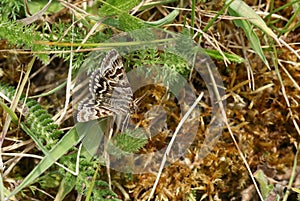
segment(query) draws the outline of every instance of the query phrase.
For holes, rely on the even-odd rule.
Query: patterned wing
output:
[[[122,129],[126,123],[128,116],[130,112],[130,106],[132,102],[133,94],[127,77],[124,68],[121,57],[115,49],[109,51],[101,63],[101,67],[95,70],[92,74],[89,83],[89,89],[91,96],[86,98],[79,104],[78,108],[77,121],[83,122],[107,116],[114,116],[119,128],[122,123]]]
[[[101,67],[97,69],[92,73],[89,85],[89,89],[92,94],[97,98],[95,99],[101,99],[101,100],[106,97],[110,98],[111,94],[106,92],[112,92],[114,87],[118,86],[117,85],[122,79],[125,75],[124,67],[120,56],[116,50],[112,49],[113,50],[109,51],[103,60],[101,64]]]
[[[120,113],[124,114],[129,112],[128,106],[132,99],[133,94],[127,77],[124,68],[121,57],[116,50],[112,49],[114,50],[109,51],[105,58],[104,58],[100,68],[94,71],[91,77],[89,85],[89,89],[94,96],[96,103],[97,107],[99,107],[103,109],[112,111],[117,114]]]
[[[95,102],[92,96],[88,96],[90,97],[85,98],[81,101],[80,102],[78,106],[77,111],[76,118],[78,122],[85,122],[100,118],[97,115],[97,111],[95,109]]]

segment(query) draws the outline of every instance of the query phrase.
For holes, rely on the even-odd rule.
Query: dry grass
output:
[[[207,156],[202,159],[200,151],[205,138],[205,131],[211,118],[211,109],[207,100],[200,102],[203,111],[199,119],[199,129],[192,145],[184,156],[164,169],[161,174],[154,194],[155,200],[260,200],[251,178],[258,170],[262,170],[269,185],[276,186],[276,189],[265,195],[263,188],[265,184],[256,178],[259,185],[259,192],[271,199],[277,194],[284,198],[285,189],[290,189],[288,200],[296,200],[297,194],[292,188],[300,188],[300,169],[297,163],[299,159],[298,154],[300,135],[298,126],[300,122],[300,60],[287,46],[280,46],[269,39],[259,29],[254,28],[263,47],[265,56],[270,64],[270,69],[253,50],[242,29],[237,27],[233,23],[234,18],[225,13],[216,18],[207,31],[202,31],[223,7],[224,3],[209,2],[196,4],[194,19],[192,15],[192,2],[182,1],[151,6],[152,1],[143,1],[145,5],[141,4],[131,11],[134,16],[145,21],[156,21],[169,15],[173,10],[178,8],[180,14],[171,22],[161,27],[176,32],[184,31],[184,26],[193,31],[194,40],[204,48],[217,50],[224,56],[223,52],[232,53],[244,58],[244,63],[232,62],[224,57],[223,60],[214,60],[226,88],[226,94],[223,98],[227,103],[225,111],[228,125],[224,127],[222,136]],[[30,96],[49,91],[68,79],[67,89],[61,89],[50,95],[38,98],[37,101],[46,108],[63,130],[68,131],[74,124],[72,117],[72,107],[68,101],[71,97],[71,74],[72,58],[66,62],[55,54],[48,65],[36,62],[31,72],[30,83],[25,91]],[[10,124],[2,146],[2,160],[6,165],[6,169],[2,171],[4,186],[12,191],[18,184],[38,162],[34,157],[9,156],[4,153],[42,154],[34,146],[33,142],[15,124]],[[149,199],[157,174],[148,174],[129,175],[111,171],[113,189],[120,199],[143,200]],[[171,109],[174,103],[165,97],[163,88],[145,88],[149,94],[140,101],[140,112],[154,105],[159,105],[168,109],[169,115],[170,132],[164,132],[152,139],[141,152],[146,153],[167,145],[180,119],[177,111]],[[18,85],[20,79],[31,59],[22,48],[16,50],[4,39],[0,42],[1,82],[14,86]],[[280,38],[299,54],[299,27],[288,30],[299,23],[300,19],[295,17],[288,27],[284,26],[293,14],[291,5],[264,19],[273,31],[283,30]],[[52,13],[34,22],[39,26],[47,24],[49,28],[60,20],[71,24],[71,28],[64,31],[59,41],[75,28],[83,25],[76,21],[72,24],[72,18],[66,13],[75,12],[77,20],[95,14],[85,8],[83,2],[61,3],[66,8],[56,13]],[[86,36],[79,42],[86,43],[97,32],[105,34],[109,31],[116,34],[122,32],[115,27],[106,27],[99,21],[86,30]],[[267,13],[285,4],[281,1],[275,1],[273,6],[267,2],[259,3],[245,2],[255,10]],[[194,73],[190,80],[199,96],[203,81]],[[41,191],[37,194],[31,194],[27,188],[25,199],[35,199],[40,200],[51,199]],[[139,114],[134,117],[136,124],[146,128],[149,126],[149,121],[143,120]],[[43,190],[54,197],[57,193],[58,185]],[[0,106],[1,130],[7,122]],[[69,196],[70,201],[80,197],[74,189]],[[74,55],[81,51],[89,51],[80,47],[74,48]],[[135,95],[139,97],[146,92],[138,91]],[[141,11],[137,9],[146,5],[151,5]],[[51,45],[50,41],[42,42]],[[16,141],[21,142],[15,146]],[[40,184],[37,188],[42,188]]]

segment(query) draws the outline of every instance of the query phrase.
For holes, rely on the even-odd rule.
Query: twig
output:
[[[49,7],[52,2],[52,0],[49,0],[47,4],[39,11],[33,15],[29,17],[19,20],[16,21],[21,22],[25,25],[28,25],[34,22],[42,17],[42,16],[46,11]]]
[[[168,156],[172,146],[177,136],[177,135],[185,121],[186,121],[188,117],[191,113],[198,103],[202,98],[204,94],[203,91],[198,97],[193,104],[185,114],[179,123],[176,129],[168,146],[163,156],[163,157],[158,174],[157,175],[155,182],[152,188],[151,192],[149,196],[148,201],[152,198],[155,192],[155,190],[158,184],[160,177],[162,173],[162,171],[165,165],[167,157]]]
[[[228,121],[224,107],[222,100],[218,92],[217,86],[213,77],[212,78],[212,73],[210,68],[211,67],[207,66],[208,74],[211,76],[212,86],[214,86],[214,90],[216,97],[217,100],[219,100],[218,102],[221,113],[223,117],[223,120],[227,127],[231,137],[243,161],[250,176],[258,194],[260,199],[263,201],[264,200],[262,195],[256,182],[254,177],[252,173],[249,165],[244,155],[240,149],[236,140],[229,124]]]

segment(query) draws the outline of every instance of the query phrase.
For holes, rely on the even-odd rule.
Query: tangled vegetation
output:
[[[0,71],[1,163],[0,199],[17,200],[244,200],[300,200],[299,144],[300,140],[300,59],[299,50],[300,0],[286,1],[243,1],[239,0],[213,1],[182,1],[174,0],[152,1],[125,0],[89,1],[65,1],[61,0],[37,1],[1,0],[0,5]],[[115,158],[99,154],[95,157],[85,144],[109,134],[102,128],[95,133],[88,131],[87,127],[94,129],[92,121],[84,125],[73,120],[76,108],[71,101],[78,97],[73,92],[81,81],[80,73],[86,78],[100,65],[105,52],[113,47],[122,50],[122,59],[127,72],[134,71],[154,81],[161,81],[162,86],[145,81],[142,88],[134,89],[134,111],[131,115],[130,126],[136,128],[112,137],[111,142],[107,142],[108,149]],[[129,166],[123,169],[142,163],[139,155],[153,156],[143,166],[147,171],[137,173],[113,170],[107,167],[125,156]],[[195,108],[182,126],[181,121],[192,106],[193,101],[187,104],[180,93],[172,95],[167,87],[176,89],[184,86],[183,77],[194,94],[193,100],[202,97]],[[205,62],[216,66],[222,85],[206,86],[210,71],[196,71]],[[166,154],[168,164],[160,173],[159,166],[164,154],[151,154],[168,147],[172,142],[176,148]],[[165,40],[154,40],[153,35],[146,30],[162,30],[155,33]],[[216,88],[225,92],[211,99],[211,92]],[[193,60],[198,50],[207,57],[202,60]],[[104,129],[110,120],[103,118]],[[217,137],[213,133],[222,130],[222,135]],[[110,149],[109,143],[115,143],[116,149]],[[181,151],[187,143],[187,151]],[[175,44],[170,45],[173,36]],[[214,105],[220,106],[216,112]],[[212,124],[218,125],[213,130]],[[138,83],[130,83],[134,87]],[[190,134],[195,129],[195,135]]]

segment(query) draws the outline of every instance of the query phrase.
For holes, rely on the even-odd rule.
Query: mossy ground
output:
[[[253,174],[259,170],[263,170],[269,185],[277,186],[277,194],[283,196],[288,183],[294,173],[292,187],[299,188],[299,165],[295,164],[300,138],[300,134],[297,126],[300,122],[300,61],[287,47],[271,44],[262,31],[254,27],[254,31],[259,37],[266,57],[270,64],[269,70],[258,55],[253,52],[243,30],[235,26],[232,19],[226,18],[226,13],[215,20],[213,25],[205,32],[221,45],[221,51],[237,54],[246,60],[241,63],[232,62],[225,64],[224,60],[214,60],[226,89],[226,111],[228,122],[239,147],[245,156],[248,164]],[[225,126],[221,137],[212,150],[204,159],[199,159],[199,151],[205,138],[204,133],[210,118],[209,106],[199,119],[200,127],[192,145],[182,158],[164,169],[155,192],[155,200],[258,200],[257,194],[253,187],[253,182],[227,128]],[[49,51],[48,55],[54,58],[46,65],[39,61],[35,62],[26,93],[30,96],[49,91],[65,81],[68,75],[69,59],[61,54],[53,54]],[[25,55],[21,46],[14,46],[3,37],[0,42],[0,73],[2,82],[16,87],[34,53]],[[181,8],[177,17],[171,22],[160,27],[178,33],[184,31],[184,25],[191,25],[192,21],[191,11],[192,1],[175,1],[171,3],[159,3],[145,8],[141,11],[136,12],[133,16],[146,21],[155,21],[164,18],[177,7]],[[127,195],[133,200],[147,200],[157,175],[149,174],[129,175],[111,171],[113,186],[113,190],[122,201]],[[299,12],[286,28],[287,21],[293,16],[293,7],[299,3],[289,5],[278,11],[271,17],[264,15],[262,17],[270,28],[299,53]],[[50,12],[35,22],[38,32],[51,35],[50,31],[52,27],[58,29],[63,23],[72,24],[71,14],[69,9],[71,5],[84,9],[82,2],[64,4],[64,9]],[[29,137],[22,132],[18,126],[11,124],[2,148],[3,152],[18,152],[25,151],[32,154],[41,154],[34,146]],[[202,30],[223,6],[225,2],[209,1],[205,3],[196,1],[193,27]],[[29,158],[21,158],[9,172],[5,172],[4,186],[12,190],[28,173],[39,160]],[[150,95],[145,96],[138,105],[140,112],[148,108],[152,105],[160,105],[166,108],[172,108],[174,103],[164,97],[165,89],[158,87],[145,88],[136,93],[135,97],[141,97],[147,90]],[[169,133],[162,133],[151,140],[141,152],[154,151],[166,145],[179,122],[178,110],[168,110]],[[52,94],[36,100],[54,116],[61,112],[64,106],[65,96],[65,89],[61,89]],[[23,199],[51,200],[50,196],[45,196],[44,191],[55,197],[58,184],[48,188],[37,183],[36,187],[44,190],[34,194],[25,189]],[[269,12],[287,4],[282,1],[244,1],[255,10]],[[112,24],[98,28],[92,42],[100,42],[111,35],[123,32]],[[66,116],[60,123],[60,127],[66,131],[69,127],[74,125],[71,106]],[[203,48],[216,49],[203,36],[199,43],[199,34],[194,38]],[[134,118],[136,123],[143,127],[150,125],[137,114]],[[192,76],[189,81],[194,84],[194,88],[198,89],[201,82],[197,76]],[[75,23],[75,28],[86,29],[84,33],[88,34],[91,28],[85,24]],[[278,70],[272,59],[274,45],[277,52],[275,60],[279,62]],[[88,7],[87,12],[93,14],[101,5]],[[67,197],[72,200],[79,197],[74,189]],[[25,144],[17,148],[13,147],[14,140],[20,140]],[[292,190],[289,200],[296,199],[297,193]],[[2,156],[2,160],[10,166],[9,157]],[[1,112],[1,129],[3,127],[5,119]],[[62,35],[61,41],[71,42],[70,38],[66,38]],[[76,57],[81,64],[82,56]],[[43,41],[47,45],[51,37],[47,41]],[[197,96],[201,92],[196,90]],[[26,17],[20,14],[19,18]],[[105,172],[104,166],[101,174]],[[296,165],[296,171],[292,170]],[[259,182],[261,189],[263,184]]]

